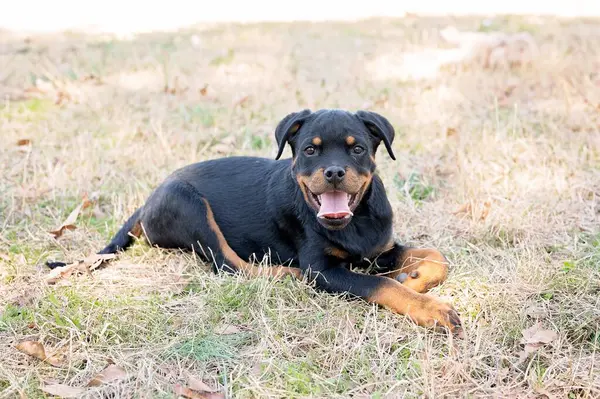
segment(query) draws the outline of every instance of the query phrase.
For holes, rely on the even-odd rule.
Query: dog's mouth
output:
[[[343,191],[332,191],[316,194],[309,190],[307,190],[309,194],[309,199],[312,206],[318,211],[317,218],[324,219],[331,221],[339,221],[353,217],[353,211],[358,204],[359,196],[358,194],[349,194]]]

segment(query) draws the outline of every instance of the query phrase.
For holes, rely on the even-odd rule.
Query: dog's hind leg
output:
[[[214,272],[222,271],[233,273],[239,273],[252,277],[283,277],[290,274],[300,279],[301,275],[300,269],[282,266],[268,266],[262,267],[256,266],[241,258],[229,245],[217,223],[208,200],[189,184],[178,182],[169,191],[176,192],[172,199],[163,202],[160,206],[169,208],[160,213],[158,218],[163,219],[165,213],[170,215],[170,220],[158,229],[148,226],[148,235],[152,244],[156,244],[160,247],[171,247],[188,248],[192,250],[213,263]],[[159,230],[157,234],[153,234],[155,230]]]

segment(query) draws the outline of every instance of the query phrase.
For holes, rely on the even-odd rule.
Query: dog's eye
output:
[[[308,146],[308,147],[304,149],[304,153],[309,156],[314,155],[316,151],[314,146]]]
[[[352,150],[354,154],[360,155],[361,154],[364,152],[364,148],[360,146],[354,146]]]

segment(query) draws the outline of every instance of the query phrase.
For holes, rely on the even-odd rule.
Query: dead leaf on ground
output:
[[[48,232],[56,239],[62,236],[65,230],[73,230],[77,227],[75,224],[84,204],[83,200],[69,215],[62,224],[55,230]]]
[[[67,385],[61,384],[50,384],[52,385],[47,385],[40,387],[41,390],[54,396],[62,398],[75,398],[80,396],[86,389],[79,387],[72,387]]]
[[[176,395],[184,397],[190,399],[224,399],[225,395],[220,392],[215,392],[199,391],[193,390],[188,387],[183,386],[177,383],[174,387],[174,391]]]
[[[534,353],[540,348],[552,342],[558,338],[558,334],[555,331],[542,329],[540,322],[522,331],[523,337],[519,343],[524,344],[524,350],[519,353],[519,361],[522,362],[527,358],[529,354]]]
[[[96,204],[100,196],[98,192],[94,192],[89,195],[85,192],[82,198],[82,210],[89,208],[95,204]]]
[[[199,92],[202,96],[206,96],[208,88],[208,84],[205,84],[200,90],[199,88]]]
[[[92,387],[99,386],[105,384],[122,380],[128,377],[127,371],[121,367],[114,364],[110,364],[87,384],[87,386]]]
[[[17,141],[17,146],[25,146],[31,144],[31,140],[29,139],[21,139]]]
[[[215,332],[220,335],[230,335],[239,333],[244,331],[246,330],[234,325],[227,324],[223,324],[218,327],[217,328]]]
[[[456,128],[452,127],[447,127],[446,132],[446,137],[451,137],[456,136],[458,132]]]
[[[10,261],[10,256],[8,254],[4,253],[0,253],[0,259],[1,259],[7,262]]]
[[[61,279],[66,278],[77,272],[82,273],[89,273],[107,261],[115,258],[116,254],[93,254],[82,260],[80,260],[62,267],[58,267],[49,272],[44,279],[46,283],[53,284]]]
[[[212,393],[217,392],[220,390],[211,387],[207,384],[205,383],[201,380],[192,376],[189,376],[188,383],[189,388],[190,388],[197,391],[202,391]]]
[[[29,341],[22,341],[16,345],[16,349],[24,353],[46,362],[56,367],[60,366],[62,362],[57,356],[48,356],[45,351],[44,345],[36,341]]]

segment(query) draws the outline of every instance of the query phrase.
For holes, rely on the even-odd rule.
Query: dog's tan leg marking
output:
[[[229,245],[214,218],[214,215],[210,206],[207,200],[203,199],[207,209],[207,218],[210,228],[217,238],[219,244],[219,248],[229,266],[250,277],[273,277],[282,278],[288,275],[291,275],[297,278],[301,278],[301,272],[299,268],[280,266],[275,266],[259,267],[241,259],[233,249]]]
[[[448,261],[437,249],[422,249],[412,248],[404,251],[396,263],[397,269],[385,276],[401,281],[403,285],[410,288],[419,293],[424,293],[444,282],[448,275]]]

